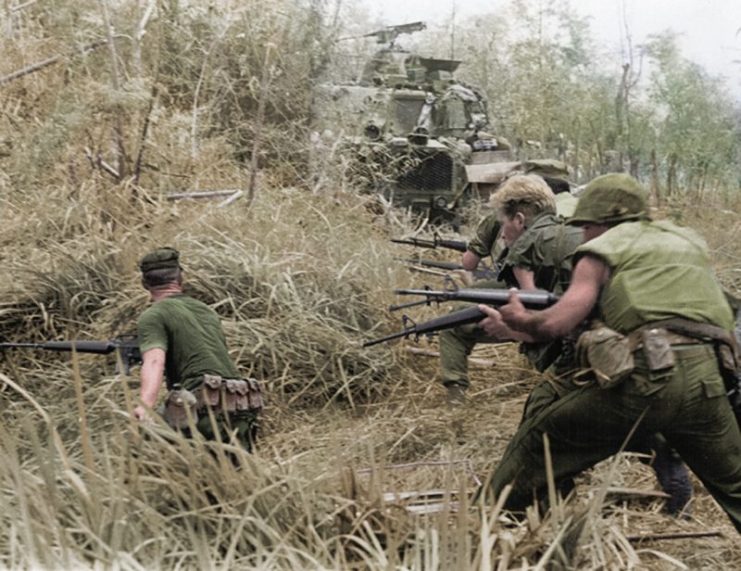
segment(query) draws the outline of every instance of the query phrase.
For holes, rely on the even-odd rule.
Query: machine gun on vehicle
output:
[[[399,36],[405,34],[409,34],[420,31],[425,30],[427,26],[425,22],[419,21],[404,24],[387,26],[381,29],[357,37],[375,37],[378,44],[387,44],[393,48],[394,43]],[[342,39],[349,39],[347,38],[339,38]]]
[[[420,323],[416,323],[406,315],[402,316],[403,327],[402,331],[363,343],[363,347],[367,347],[395,339],[413,336],[417,339],[422,335],[431,335],[435,332],[481,321],[487,315],[477,307],[477,305]],[[507,304],[512,292],[505,289],[468,289],[446,290],[408,289],[398,289],[394,292],[400,295],[424,295],[427,303],[443,301],[461,301],[498,307]],[[535,309],[542,309],[556,303],[560,297],[549,292],[540,290],[517,291],[518,298],[526,308]]]
[[[38,343],[27,342],[13,343],[0,343],[0,350],[7,349],[36,349],[59,352],[71,352],[95,354],[109,354],[116,352],[122,366],[124,373],[128,375],[132,366],[141,363],[141,355],[137,337],[133,335],[124,335],[108,340],[82,340],[60,341],[49,341]]]

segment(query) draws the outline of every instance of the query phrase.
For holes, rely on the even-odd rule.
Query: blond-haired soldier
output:
[[[487,288],[508,286],[523,289],[543,289],[559,293],[568,282],[570,267],[569,256],[581,242],[581,233],[577,230],[564,226],[557,215],[554,195],[543,179],[536,175],[515,175],[506,180],[492,197],[491,203],[494,208],[499,235],[509,250],[501,265],[500,279],[498,283],[478,282],[473,286]],[[488,335],[476,325],[460,327],[442,332],[440,336],[441,370],[441,381],[447,390],[449,403],[461,404],[469,384],[467,358],[476,344],[497,339]],[[549,365],[546,361],[549,357],[544,354],[535,359],[534,363],[541,371]],[[551,351],[551,358],[559,351]]]

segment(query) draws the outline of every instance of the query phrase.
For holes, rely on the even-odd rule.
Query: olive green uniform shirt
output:
[[[184,295],[176,295],[156,302],[143,312],[138,321],[138,337],[142,353],[155,348],[163,349],[166,353],[165,371],[168,387],[178,386],[188,389],[193,389],[200,385],[204,374],[213,374],[228,378],[240,378],[239,372],[229,356],[225,339],[218,315],[204,303]]]
[[[583,241],[583,233],[581,229],[563,224],[557,215],[543,214],[535,219],[525,231],[510,247],[507,255],[503,262],[500,275],[510,282],[514,279],[511,275],[514,268],[523,268],[533,273],[536,287],[561,294],[568,286],[571,273],[571,257],[576,249]]]
[[[491,255],[492,261],[496,263],[503,248],[503,246],[498,239],[501,227],[496,213],[493,213],[481,220],[477,228],[475,236],[469,242],[467,246],[467,250],[475,254],[481,259]]]

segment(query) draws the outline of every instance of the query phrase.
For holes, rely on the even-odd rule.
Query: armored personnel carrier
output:
[[[366,191],[378,193],[395,206],[411,208],[428,216],[433,221],[455,221],[459,206],[474,196],[488,197],[488,193],[508,172],[519,164],[513,159],[508,141],[490,134],[486,97],[478,89],[455,79],[454,74],[461,62],[457,60],[424,57],[401,48],[396,42],[398,36],[426,29],[423,21],[384,28],[366,35],[383,45],[365,65],[356,82],[321,86],[315,96],[316,138],[341,142],[342,152],[352,160],[351,174],[354,182]]]

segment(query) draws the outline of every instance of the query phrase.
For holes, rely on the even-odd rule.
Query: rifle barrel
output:
[[[0,343],[0,349],[13,348],[29,348],[61,352],[70,352],[75,351],[81,353],[104,354],[108,354],[112,352],[117,348],[117,344],[111,341],[77,340],[72,341],[49,341],[41,343]]]
[[[408,327],[401,331],[388,336],[365,342],[362,346],[367,347],[402,337],[408,337],[412,335],[418,337],[425,334],[430,335],[436,332],[467,324],[476,323],[485,318],[486,314],[480,310],[477,306],[473,306],[457,311]]]
[[[393,243],[415,246],[418,247],[433,248],[437,247],[434,241],[414,238],[408,239],[399,239],[393,238],[389,240]]]
[[[430,267],[439,269],[454,270],[463,270],[464,268],[462,265],[454,262],[449,262],[433,260],[423,259],[416,259],[402,258],[401,261],[411,264],[414,264],[426,267]]]
[[[398,338],[407,336],[414,333],[414,329],[410,328],[387,336],[364,342],[361,347],[368,347]]]
[[[443,290],[398,289],[394,292],[400,295],[421,295],[430,299],[444,301],[448,300],[461,301],[497,306],[506,305],[509,301],[511,291],[504,289],[463,289],[447,291]],[[528,290],[516,292],[522,304],[526,307],[532,309],[538,309],[552,305],[558,301],[559,296],[543,290]]]
[[[426,299],[422,300],[400,304],[395,304],[389,306],[388,310],[392,312],[397,311],[404,308],[413,307],[421,305],[431,305],[432,303],[436,303],[436,300]]]

